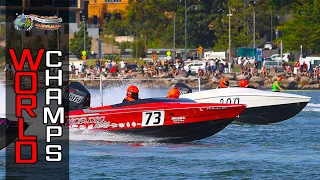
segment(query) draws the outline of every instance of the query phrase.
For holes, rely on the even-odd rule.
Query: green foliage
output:
[[[0,47],[0,62],[3,63],[5,59],[5,48],[4,47]]]
[[[319,0],[299,0],[295,5],[294,18],[283,26],[282,25],[283,41],[286,50],[292,51],[299,52],[300,48],[300,45],[302,45],[304,50],[309,53],[316,53],[320,52],[320,25],[319,20],[320,16],[319,14],[320,4]]]
[[[9,29],[8,28],[7,37],[11,37],[7,40],[6,49],[13,48],[18,56],[19,55],[20,55],[22,51],[22,38],[20,34],[19,35],[19,31],[16,31],[13,27]],[[7,56],[8,57],[10,56],[8,50],[6,50]],[[6,59],[8,60],[10,59]]]
[[[116,44],[122,53],[125,49],[131,49],[131,42],[123,42],[119,43],[116,43]]]
[[[0,36],[5,36],[5,26],[0,26]]]
[[[121,61],[121,60],[120,56],[112,54],[108,54],[106,55],[105,55],[103,60],[104,62],[108,60],[116,61],[117,62]]]
[[[107,54],[106,56],[105,54],[105,59],[110,60],[114,60],[116,57],[116,55],[112,54]]]
[[[273,29],[281,24],[276,16],[281,15],[280,11],[287,14],[291,12],[291,8],[296,8],[293,3],[298,3],[303,0],[264,0],[256,1],[255,7],[247,0],[200,0],[202,1],[187,0],[187,44],[188,48],[197,48],[200,44],[205,48],[212,48],[216,50],[225,51],[228,49],[229,40],[229,18],[227,15],[231,6],[231,44],[233,49],[240,47],[247,46],[252,47],[253,41],[253,7],[255,12],[255,19],[256,43],[258,44],[260,40],[267,35],[267,41],[270,41],[270,29],[271,13],[272,11]],[[176,36],[176,48],[184,48],[185,34],[184,30],[185,22],[185,6],[184,1],[168,0],[152,0],[136,1],[130,0],[126,12],[121,12],[121,14],[125,14],[125,18],[119,21],[112,18],[104,24],[103,34],[109,38],[114,36],[129,35],[135,36],[139,43],[137,48],[134,41],[130,47],[133,51],[133,57],[135,57],[135,50],[143,51],[143,48],[173,48],[174,41],[173,37],[174,31],[174,14],[176,14],[176,28],[175,32]],[[314,8],[313,13],[314,17],[320,21],[320,8]],[[112,39],[105,39],[106,42],[114,43]],[[320,0],[313,0],[315,7]]]
[[[84,49],[84,23],[81,23],[80,30],[74,33],[74,37],[70,39],[70,51],[74,54],[79,58],[81,58],[82,54],[81,53]],[[85,29],[85,49],[87,52],[87,53],[91,51],[92,39],[93,38],[88,35],[87,29]]]
[[[29,42],[25,44],[24,48],[30,48],[32,56],[35,58],[37,57],[39,50],[40,49],[45,47],[45,45],[42,38],[40,37],[42,36],[37,36],[33,39],[35,40],[29,41]],[[40,64],[40,68],[43,67],[45,67],[45,52],[42,57],[41,63]],[[34,43],[35,42],[37,43]]]
[[[52,36],[51,34],[51,38],[48,39],[48,48],[49,50],[53,50],[57,49],[57,31],[53,31]]]
[[[144,46],[144,41],[142,40],[136,40],[136,41],[132,43],[132,51],[131,53],[132,57],[138,58],[142,57],[143,59],[145,56],[144,52],[143,54]]]
[[[36,36],[34,40],[30,41],[29,42],[25,44],[24,48],[30,48],[31,52],[34,58],[35,57],[36,57],[38,53],[40,48],[44,48],[45,46],[45,45],[42,38],[40,37],[42,36]],[[34,43],[35,42],[37,43]]]

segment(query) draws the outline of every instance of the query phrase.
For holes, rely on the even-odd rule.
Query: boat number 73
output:
[[[164,111],[148,111],[146,112],[142,112],[142,122],[141,126],[160,126],[164,124]]]

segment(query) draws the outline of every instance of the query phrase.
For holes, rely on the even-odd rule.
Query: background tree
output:
[[[228,17],[229,3],[231,4],[232,12],[231,22],[232,48],[247,46],[252,47],[253,43],[253,7],[248,0],[243,1],[235,0],[187,0],[187,8],[196,5],[201,6],[197,10],[193,8],[188,9],[187,38],[188,48],[197,48],[200,44],[205,48],[212,48],[224,51],[228,48]],[[147,48],[172,48],[174,40],[173,35],[174,14],[176,14],[176,48],[183,48],[185,37],[184,29],[185,21],[185,7],[184,0],[148,0],[138,1],[130,0],[126,12],[122,12],[126,17],[120,21],[111,19],[105,24],[104,33],[115,36],[126,35],[133,35],[137,41],[144,40],[144,50]],[[261,44],[264,40],[269,41],[270,37],[271,9],[273,9],[272,15],[273,17],[273,28],[279,25],[277,16],[284,12],[289,13],[292,7],[293,2],[297,2],[301,0],[256,0],[255,11],[255,19],[256,23],[255,28],[257,45],[262,39]]]
[[[24,48],[30,48],[32,56],[35,57],[37,57],[39,50],[40,49],[45,47],[45,44],[42,38],[40,37],[42,36],[36,36],[35,38],[27,43],[26,42]],[[45,53],[42,57],[42,59],[40,63],[40,67],[44,68],[46,67],[45,58]]]
[[[20,33],[19,32],[18,30],[17,32],[13,26],[9,29],[8,29],[7,33],[7,37],[11,37],[5,42],[7,43],[6,46],[6,50],[7,56],[5,57],[10,57],[8,49],[11,48],[15,49],[16,54],[21,54],[22,50],[22,38]],[[7,58],[8,61],[11,58]]]
[[[313,53],[320,53],[320,25],[319,21],[320,17],[319,11],[320,7],[320,3],[319,0],[299,0],[294,6],[293,19],[287,23],[281,26],[280,30],[282,30],[284,47],[287,50],[295,52],[300,52],[300,45],[302,45],[304,50],[308,52],[308,54]]]
[[[81,53],[84,49],[84,23],[81,23],[79,30],[80,31],[74,32],[74,37],[70,39],[70,51],[74,54],[79,58],[81,58],[82,54]],[[87,53],[91,51],[92,39],[92,37],[88,35],[87,29],[85,29],[85,46]]]

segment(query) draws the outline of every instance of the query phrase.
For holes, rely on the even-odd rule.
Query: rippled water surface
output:
[[[232,178],[239,179],[245,178],[256,179],[320,179],[320,91],[312,92],[294,92],[298,94],[312,96],[312,101],[298,115],[284,122],[270,125],[242,125],[232,124],[214,136],[195,142],[183,144],[130,144],[109,142],[114,140],[121,141],[129,137],[111,136],[107,134],[91,135],[89,133],[71,134],[70,151],[70,179],[104,179],[108,178],[119,179],[218,179]],[[116,88],[104,90],[104,104],[111,104],[120,102],[125,94],[125,88]],[[141,89],[141,98],[165,96],[167,91],[163,90]],[[99,106],[101,101],[98,90],[91,90],[93,99],[93,106]],[[1,153],[2,163],[5,155],[3,149]],[[0,174],[4,176],[3,169]],[[0,166],[4,167],[4,162]]]

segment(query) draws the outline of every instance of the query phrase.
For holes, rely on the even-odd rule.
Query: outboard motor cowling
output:
[[[90,93],[81,83],[77,82],[71,82],[66,88],[63,94],[63,104],[64,108],[68,111],[72,110],[76,110],[88,108],[90,107],[91,94]]]
[[[178,88],[180,91],[180,95],[183,94],[185,94],[192,93],[192,89],[190,87],[183,83],[177,82],[179,83],[176,83],[174,87]]]

